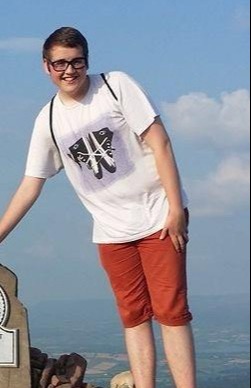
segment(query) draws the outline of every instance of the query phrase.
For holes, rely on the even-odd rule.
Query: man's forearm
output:
[[[181,185],[180,178],[178,170],[170,141],[167,141],[166,144],[159,148],[155,153],[155,158],[158,171],[162,184],[165,189],[168,199],[170,206],[170,211],[180,211],[183,207],[181,189]]]
[[[164,128],[162,121],[158,117],[153,125],[147,130],[143,137],[144,139],[153,151],[155,159],[158,172],[160,178],[167,195],[170,206],[170,210],[177,211],[181,211],[183,206],[182,202],[181,185],[180,178],[172,147],[169,137]]]
[[[41,192],[43,186],[45,182],[45,179],[34,178],[30,177],[24,177],[24,178],[16,192],[13,197],[5,213],[0,219],[0,244],[18,224],[37,200]]]
[[[182,191],[179,173],[172,148],[171,142],[160,119],[158,117],[152,126],[144,133],[143,138],[153,151],[159,176],[167,196],[169,204],[169,210],[166,222],[161,233],[160,239],[164,240],[168,234],[171,238],[175,248],[180,253],[185,251],[186,244],[188,241],[188,235],[187,224],[183,207]]]

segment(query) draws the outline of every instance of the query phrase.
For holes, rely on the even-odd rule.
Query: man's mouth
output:
[[[73,77],[63,77],[62,80],[68,83],[73,83],[80,77],[76,76],[71,76]]]

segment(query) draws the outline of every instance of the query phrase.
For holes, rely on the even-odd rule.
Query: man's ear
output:
[[[50,75],[51,73],[50,66],[47,59],[43,59],[43,64],[44,70],[47,75]]]

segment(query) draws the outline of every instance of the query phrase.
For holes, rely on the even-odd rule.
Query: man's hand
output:
[[[162,240],[166,238],[168,234],[169,235],[173,243],[175,248],[178,253],[184,253],[186,249],[186,244],[187,244],[189,240],[188,233],[188,227],[185,212],[183,211],[174,212],[170,211],[169,216],[168,214],[167,220],[161,234],[160,239]]]

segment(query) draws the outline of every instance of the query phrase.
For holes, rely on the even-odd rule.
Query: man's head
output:
[[[63,27],[58,29],[51,34],[47,39],[44,44],[43,49],[43,58],[50,60],[51,58],[51,51],[55,46],[59,46],[67,48],[72,48],[81,47],[82,49],[84,59],[85,58],[87,70],[89,66],[89,52],[88,43],[86,39],[77,29],[70,27]]]
[[[51,34],[45,42],[43,49],[44,71],[49,75],[53,83],[58,87],[60,95],[65,101],[70,99],[81,100],[86,93],[89,87],[89,80],[87,73],[89,63],[88,59],[89,55],[88,44],[84,36],[76,29],[69,27],[62,27]]]

